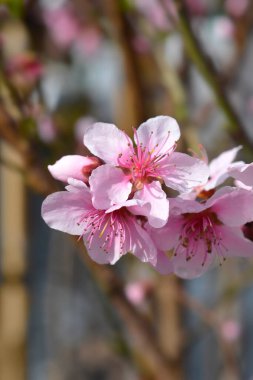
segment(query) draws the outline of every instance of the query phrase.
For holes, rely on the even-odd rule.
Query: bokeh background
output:
[[[180,150],[199,152],[199,143],[204,145],[210,159],[224,151],[240,144],[244,146],[238,157],[250,163],[253,156],[253,0],[109,0],[0,0],[0,380],[174,380],[253,379],[253,260],[230,260],[196,280],[183,281],[171,276],[159,276],[147,265],[141,264],[128,254],[115,267],[101,267],[91,262],[80,245],[62,233],[49,230],[40,217],[40,208],[45,195],[61,187],[48,176],[47,165],[66,154],[88,154],[82,143],[83,129],[95,121],[113,122],[131,135],[132,129],[148,118],[160,114],[171,115],[177,119],[181,127]]]

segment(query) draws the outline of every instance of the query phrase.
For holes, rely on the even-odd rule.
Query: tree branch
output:
[[[194,33],[188,18],[187,12],[183,0],[174,0],[174,2],[178,12],[178,27],[184,41],[186,52],[212,90],[216,98],[218,104],[229,122],[228,129],[230,135],[234,138],[236,142],[253,147],[253,143],[250,143],[246,132],[246,128],[236,111],[234,109],[227,95],[222,86],[221,80],[217,71],[211,59],[206,55]],[[164,11],[168,13],[165,6]]]

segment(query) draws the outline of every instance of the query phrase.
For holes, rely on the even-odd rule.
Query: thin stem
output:
[[[222,86],[221,80],[217,71],[211,59],[206,55],[194,33],[188,17],[186,9],[183,0],[174,0],[174,2],[178,12],[178,22],[177,24],[184,41],[186,52],[212,90],[215,96],[217,102],[229,122],[228,129],[231,136],[239,143],[253,147],[253,144],[250,142],[246,132],[246,128],[240,117],[234,109],[227,95]],[[164,10],[168,13],[165,6]]]

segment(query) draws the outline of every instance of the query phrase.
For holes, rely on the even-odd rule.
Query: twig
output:
[[[154,374],[159,370],[159,375],[154,379],[165,380],[176,379],[174,372],[177,366],[177,361],[168,359],[161,350],[156,338],[155,334],[150,324],[146,318],[141,315],[127,299],[124,293],[122,281],[118,277],[113,269],[105,266],[101,266],[90,260],[86,252],[85,247],[78,244],[82,256],[87,266],[105,291],[108,296],[123,320],[126,324],[133,338],[133,343],[137,344],[139,353],[145,358],[145,363]]]
[[[229,132],[236,142],[253,147],[253,143],[250,142],[246,132],[246,128],[236,111],[235,111],[222,86],[221,80],[217,71],[211,59],[206,55],[194,34],[193,30],[189,21],[186,9],[183,0],[174,0],[174,2],[178,12],[178,26],[185,44],[186,52],[206,81],[209,85],[215,95],[217,102],[225,115],[229,123],[228,128]],[[164,11],[168,13],[165,6]]]

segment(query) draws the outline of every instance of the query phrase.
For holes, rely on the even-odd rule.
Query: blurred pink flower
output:
[[[52,37],[56,44],[63,48],[68,48],[78,36],[80,31],[79,25],[76,18],[72,13],[71,10],[66,7],[65,7],[55,9],[51,10],[44,11],[44,21],[49,30]]]
[[[145,281],[143,281],[139,280],[141,281],[129,282],[125,287],[125,294],[128,300],[133,304],[137,306],[144,302],[146,298],[152,289],[152,283]]]
[[[82,27],[82,28],[76,39],[76,46],[79,52],[86,56],[89,56],[95,53],[99,48],[102,42],[102,36],[100,30],[94,26],[89,26],[91,27]]]
[[[229,319],[222,322],[220,330],[222,336],[225,340],[229,342],[233,342],[237,340],[239,337],[241,333],[241,327],[239,323],[235,320],[231,319]]]
[[[234,24],[231,19],[225,16],[219,16],[216,20],[216,21],[214,25],[214,31],[217,35],[218,37],[226,39],[228,38],[232,38],[234,34],[235,29]]]
[[[225,3],[225,8],[228,13],[234,17],[241,17],[246,11],[249,4],[249,0],[226,0]]]
[[[170,273],[172,265],[174,273],[183,278],[192,278],[197,277],[204,273],[214,262],[217,257],[220,263],[226,258],[236,256],[253,257],[253,243],[244,237],[241,228],[242,225],[252,220],[253,212],[253,192],[241,189],[229,187],[223,187],[204,203],[176,198],[170,200],[171,208],[170,217],[165,227],[158,230],[150,229],[151,235],[159,250],[166,252],[171,251],[170,259],[164,252],[163,272],[165,271],[167,259],[168,271]]]
[[[186,0],[186,5],[190,12],[196,15],[203,15],[207,13],[208,9],[204,1],[202,0]]]
[[[83,138],[85,130],[96,122],[95,118],[94,118],[91,116],[84,116],[77,120],[77,121],[74,128],[74,134],[77,141],[79,143],[83,144]]]
[[[57,136],[57,132],[55,127],[53,119],[48,115],[42,115],[37,118],[37,125],[38,133],[42,141],[43,141],[46,143],[50,143],[54,141]]]
[[[134,2],[136,6],[151,23],[153,25],[157,28],[163,30],[164,30],[168,29],[171,25],[165,12],[162,6],[159,2],[158,0],[134,0]]]
[[[122,131],[112,124],[96,123],[84,132],[84,145],[96,156],[106,163],[93,171],[90,178],[90,185],[93,196],[93,205],[98,208],[108,208],[117,203],[126,201],[130,195],[135,199],[143,202],[141,207],[133,207],[132,212],[138,215],[146,216],[153,227],[161,227],[166,223],[169,213],[169,203],[162,188],[162,183],[180,192],[190,191],[197,184],[201,185],[207,181],[208,173],[206,164],[202,161],[182,153],[174,152],[180,133],[179,127],[175,119],[167,116],[159,116],[148,120],[140,125],[139,129],[134,131],[134,140],[137,147],[134,147],[131,139]],[[100,192],[103,186],[104,191]]]
[[[39,79],[41,76],[43,72],[43,66],[39,59],[33,54],[29,52],[25,52],[25,53],[17,55],[13,57],[7,63],[6,67],[6,71],[8,75],[14,78],[17,78],[17,76],[22,77],[24,81],[33,82]]]
[[[139,202],[135,200],[129,200],[107,210],[103,209],[98,210],[93,206],[91,194],[89,189],[83,182],[76,180],[69,180],[69,186],[66,187],[67,191],[57,192],[50,195],[44,200],[42,207],[42,216],[45,221],[51,228],[65,232],[74,235],[79,235],[83,240],[88,253],[93,260],[101,264],[114,264],[126,253],[130,252],[144,262],[156,262],[156,249],[151,239],[147,233],[143,228],[136,217],[129,212],[129,208]]]

